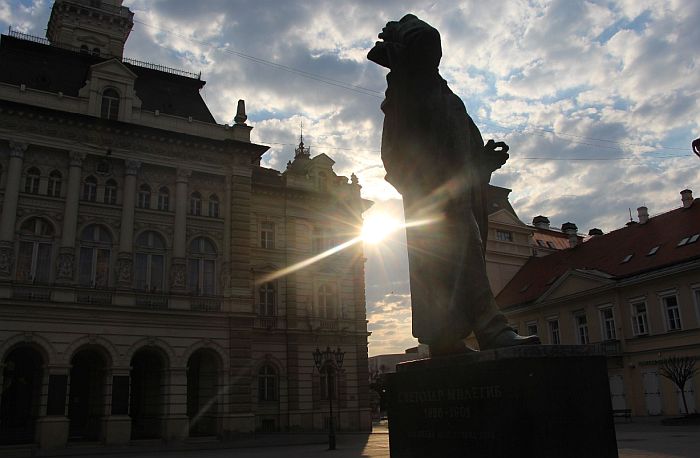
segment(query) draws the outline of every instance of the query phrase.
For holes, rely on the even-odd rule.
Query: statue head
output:
[[[368,54],[368,59],[380,65],[394,70],[400,62],[413,67],[437,68],[442,55],[441,48],[440,34],[437,30],[412,14],[407,14],[398,21],[389,21],[378,36],[382,41],[377,41]]]

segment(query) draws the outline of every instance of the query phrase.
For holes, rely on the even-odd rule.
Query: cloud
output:
[[[358,174],[364,197],[376,201],[373,211],[390,211],[402,217],[399,194],[386,183],[379,152],[383,117],[379,107],[386,87],[386,70],[364,59],[385,22],[413,12],[439,29],[444,43],[441,73],[461,98],[485,137],[506,140],[511,147],[511,160],[493,176],[493,183],[512,189],[511,200],[521,219],[528,222],[537,214],[547,215],[555,226],[571,220],[583,231],[596,226],[608,232],[625,224],[629,210],[646,203],[652,214],[680,206],[678,191],[700,183],[700,164],[689,150],[689,143],[700,135],[700,68],[696,45],[700,42],[700,3],[671,0],[621,0],[606,2],[579,0],[517,0],[493,3],[403,0],[339,2],[210,0],[205,6],[185,0],[125,0],[137,19],[124,53],[131,57],[201,73],[207,82],[202,94],[219,123],[231,123],[239,99],[245,99],[254,141],[272,146],[262,164],[282,170],[292,157],[303,119],[305,142],[315,154],[324,152],[336,160],[335,171],[346,176]],[[379,247],[366,247],[368,308],[373,332],[371,350],[402,351],[410,342],[407,269],[404,240],[398,235]],[[51,3],[0,0],[0,26],[43,36]]]

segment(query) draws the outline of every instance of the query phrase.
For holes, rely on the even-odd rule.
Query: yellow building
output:
[[[633,415],[676,415],[683,411],[680,393],[671,382],[660,375],[658,363],[661,358],[672,356],[700,357],[700,203],[692,198],[691,190],[683,190],[682,207],[650,218],[645,207],[638,208],[639,220],[607,234],[595,235],[582,242],[575,235],[575,226],[566,228],[572,232],[571,248],[555,251],[545,257],[531,257],[498,294],[497,302],[512,324],[522,333],[539,335],[544,344],[597,344],[607,353],[613,409],[631,409]],[[695,395],[695,389],[700,386],[700,376],[696,375],[685,387],[690,412],[700,410],[700,397]]]
[[[133,23],[133,13],[119,1],[56,0],[44,39],[13,32],[0,38],[0,396],[0,444],[29,443],[44,448],[64,447],[67,442],[86,440],[118,445],[141,439],[182,440],[189,436],[227,436],[255,431],[323,430],[329,423],[329,397],[335,401],[336,424],[343,430],[369,430],[370,422],[367,382],[367,338],[362,245],[357,244],[326,257],[318,254],[356,236],[367,201],[362,200],[357,180],[336,175],[329,156],[312,157],[302,144],[284,172],[259,167],[261,157],[269,147],[252,143],[242,100],[232,125],[217,123],[199,93],[204,84],[199,75],[123,58],[122,52]],[[316,371],[312,351],[329,346],[345,352],[344,364],[337,374]],[[283,276],[271,275],[315,256],[318,260]]]

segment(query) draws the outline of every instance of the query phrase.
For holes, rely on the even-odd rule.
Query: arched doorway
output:
[[[30,346],[20,346],[9,353],[3,362],[3,373],[2,396],[0,400],[0,443],[7,444],[29,443],[34,442],[35,423],[39,414],[44,360],[39,352]]]
[[[189,436],[209,436],[218,434],[218,423],[217,419],[219,399],[219,389],[220,359],[214,351],[205,349],[199,349],[189,358],[187,368],[187,415],[189,419]]]
[[[69,435],[69,440],[98,440],[100,437],[102,418],[105,414],[105,383],[107,364],[106,359],[98,348],[87,347],[75,353],[71,360],[70,383],[68,415],[70,420]]]
[[[164,390],[166,362],[164,357],[158,349],[146,347],[137,351],[131,359],[131,396],[130,400],[131,434],[132,439],[141,439],[158,438],[162,436],[161,420],[164,414]]]

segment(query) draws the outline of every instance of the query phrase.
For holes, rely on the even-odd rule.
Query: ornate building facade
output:
[[[197,75],[122,58],[123,47],[133,23],[133,13],[118,1],[56,0],[44,39],[11,32],[0,39],[0,387],[0,443],[37,443],[44,448],[61,447],[74,440],[98,440],[111,445],[142,438],[177,440],[190,436],[223,436],[254,431],[323,430],[329,422],[328,397],[335,400],[336,425],[345,430],[370,429],[367,381],[367,339],[362,244],[344,243],[355,238],[368,202],[361,198],[358,180],[335,175],[332,159],[322,154],[312,158],[302,142],[284,173],[259,166],[267,147],[251,143],[244,103],[240,100],[233,126],[217,124],[198,92],[205,84]],[[315,348],[340,347],[345,353],[344,365],[336,372],[317,372],[312,355]]]

